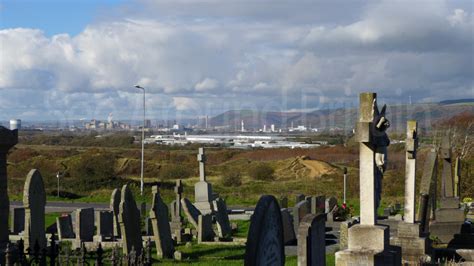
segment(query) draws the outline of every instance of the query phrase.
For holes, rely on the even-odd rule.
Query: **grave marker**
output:
[[[245,266],[264,265],[285,265],[285,260],[284,243],[282,221],[280,209],[278,202],[274,196],[268,195],[264,195],[260,199],[256,206],[254,213],[251,217],[251,221],[247,239],[245,258]]]
[[[97,237],[99,242],[113,240],[114,236],[114,215],[113,211],[97,211],[95,215],[96,221],[95,219],[96,230],[97,228],[96,237]]]
[[[325,254],[326,256],[325,247],[325,238],[326,234],[325,229],[325,222],[326,218],[324,214],[307,214],[302,220],[300,224],[298,231],[298,244],[297,248],[298,260],[298,266],[307,266],[326,265]]]
[[[44,185],[42,177],[39,171],[33,168],[28,174],[25,182],[23,196],[23,203],[25,210],[25,219],[24,242],[25,251],[29,247],[33,248],[37,241],[40,247],[41,248],[46,247],[45,226],[45,216],[46,194],[44,189]]]
[[[111,195],[110,206],[110,210],[113,211],[114,217],[113,223],[114,237],[117,238],[121,238],[121,234],[119,220],[119,209],[121,197],[121,194],[120,189],[116,188],[117,189],[114,189]]]
[[[94,214],[94,209],[92,208],[83,208],[81,209],[77,209],[75,213],[75,227],[76,239],[82,241],[93,241],[94,233],[94,221],[95,223]]]
[[[199,154],[197,155],[197,159],[199,163],[200,181],[195,184],[195,204],[194,202],[195,207],[199,209],[202,214],[213,213],[212,204],[213,196],[211,184],[206,181],[205,164],[207,159],[206,157],[204,148],[199,148]]]
[[[9,204],[8,189],[7,166],[7,155],[10,149],[17,144],[18,140],[18,129],[10,130],[4,127],[0,126],[0,247],[4,247],[9,241],[9,232],[8,223],[10,206]]]
[[[229,219],[228,214],[227,207],[224,200],[220,198],[215,199],[213,202],[215,212],[215,216],[217,224],[218,234],[219,238],[228,239],[230,239],[232,234],[232,230]]]
[[[183,198],[181,201],[183,208],[184,211],[187,217],[189,222],[196,228],[198,228],[198,216],[202,214],[187,198]]]
[[[68,239],[72,239],[76,238],[73,228],[73,226],[72,219],[70,214],[66,214],[68,215],[62,215],[56,218],[56,222],[58,235],[59,240]]]
[[[121,199],[119,209],[119,223],[120,225],[123,244],[123,253],[128,255],[133,248],[137,255],[141,255],[143,246],[142,241],[140,220],[140,212],[137,207],[136,202],[133,195],[128,186],[129,185],[123,185],[121,192]]]
[[[166,205],[161,198],[157,185],[152,187],[153,197],[152,208],[150,211],[150,216],[153,228],[154,241],[156,246],[157,254],[158,258],[173,258],[174,246],[171,234],[171,230],[169,221],[168,216],[168,210]]]
[[[13,209],[13,213],[11,216],[11,231],[13,234],[17,234],[23,231],[24,231],[25,223],[25,209],[23,208],[15,208]]]

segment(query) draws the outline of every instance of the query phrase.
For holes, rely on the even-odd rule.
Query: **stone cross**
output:
[[[9,239],[9,230],[8,226],[9,210],[9,203],[7,179],[7,156],[8,152],[12,147],[18,143],[18,130],[10,130],[4,127],[0,127],[0,247],[5,246]]]
[[[24,246],[25,250],[30,247],[33,248],[37,242],[40,248],[46,248],[45,223],[45,216],[46,194],[42,177],[39,171],[33,168],[28,174],[25,182],[23,196],[23,202],[25,210],[25,219],[24,242]]]
[[[205,170],[205,163],[207,159],[205,153],[204,148],[200,147],[202,148],[199,148],[199,154],[197,155],[197,159],[199,163],[200,181],[206,181]]]
[[[448,135],[443,138],[441,146],[441,156],[443,160],[442,171],[442,198],[450,198],[454,196],[454,189],[452,173],[451,160],[451,145],[449,135]]]
[[[457,157],[455,162],[454,183],[454,197],[460,197],[460,189],[461,171],[461,158],[459,157]]]
[[[405,193],[404,216],[404,221],[408,223],[415,223],[415,197],[416,199],[415,191],[416,159],[418,142],[417,131],[417,122],[413,120],[409,120],[407,123],[406,153],[406,161],[405,184]]]
[[[183,190],[182,180],[181,179],[177,179],[179,180],[176,180],[176,187],[175,185],[174,191],[176,195],[176,200],[175,213],[172,214],[172,219],[181,221],[182,220],[181,213],[181,201]]]
[[[362,225],[376,225],[376,216],[378,204],[380,200],[381,176],[385,168],[385,164],[386,148],[390,143],[385,131],[390,125],[388,121],[385,117],[386,106],[385,105],[380,113],[378,110],[376,99],[376,93],[360,93],[359,120],[356,126],[357,141],[360,142],[360,165],[359,169],[360,173],[360,219]]]

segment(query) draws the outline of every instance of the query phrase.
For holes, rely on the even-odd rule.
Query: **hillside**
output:
[[[228,111],[222,114],[216,116],[211,119],[212,126],[226,126],[231,129],[240,130],[241,126],[241,121],[243,120],[247,129],[257,129],[262,128],[265,123],[269,129],[271,124],[274,124],[276,128],[283,128],[290,127],[292,123],[295,127],[299,125],[304,125],[320,129],[328,129],[335,128],[347,130],[352,130],[357,117],[358,110],[354,108],[352,109],[343,109],[321,110],[306,113],[300,112],[263,112],[256,110],[238,110]],[[387,115],[392,125],[392,130],[397,131],[403,131],[406,125],[406,120],[411,119],[417,120],[421,128],[430,129],[434,122],[450,117],[463,112],[470,112],[474,113],[474,105],[470,103],[462,103],[456,102],[456,104],[437,103],[429,104],[397,105],[388,106],[388,111]]]

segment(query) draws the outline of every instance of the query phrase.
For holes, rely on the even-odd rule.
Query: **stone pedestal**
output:
[[[336,253],[336,265],[340,266],[351,265],[401,265],[400,253],[400,249],[389,245],[389,228],[381,225],[363,225],[357,224],[348,229],[348,249]]]
[[[9,212],[9,199],[8,195],[7,174],[7,153],[13,146],[17,144],[18,140],[18,130],[10,130],[4,127],[0,127],[0,248],[5,247],[9,240],[9,230],[8,226]]]
[[[392,245],[401,247],[402,253],[402,263],[416,264],[422,261],[431,261],[431,242],[428,237],[422,234],[420,230],[420,224],[416,223],[411,223],[401,222],[398,227],[398,236],[390,238],[390,242]]]
[[[435,236],[439,239],[441,243],[447,244],[453,239],[455,234],[460,234],[462,226],[465,220],[465,215],[463,210],[459,208],[459,199],[454,197],[450,198],[443,198],[440,202],[440,208],[435,211],[436,220],[430,224],[430,232],[431,236]]]

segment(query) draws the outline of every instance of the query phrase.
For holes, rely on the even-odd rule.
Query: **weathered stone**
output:
[[[285,263],[284,243],[281,213],[277,200],[272,195],[263,195],[260,199],[251,218],[250,228],[249,228],[246,247],[245,259],[244,263],[249,266],[260,265],[284,265]]]
[[[450,138],[448,134],[443,138],[442,142],[441,147],[442,160],[443,158],[442,165],[442,197],[454,197],[454,185],[452,173],[451,148]]]
[[[77,209],[75,213],[75,227],[76,239],[83,241],[93,241],[94,233],[94,209],[92,208],[84,208],[80,209]]]
[[[25,225],[25,209],[23,208],[14,208],[13,211],[13,213],[11,217],[11,230],[12,234],[17,234],[23,231],[24,231]]]
[[[404,217],[404,221],[408,223],[415,223],[415,196],[416,163],[417,149],[418,143],[417,130],[417,122],[413,120],[407,121],[406,151],[405,176]]]
[[[62,215],[56,218],[56,222],[58,235],[59,240],[69,239],[73,239],[76,237],[74,232],[73,227],[72,219],[70,214],[65,214],[67,215]]]
[[[189,222],[196,228],[198,227],[198,216],[202,214],[187,198],[183,198],[181,201],[181,203],[183,207],[183,209]]]
[[[4,127],[0,126],[0,248],[5,247],[9,240],[9,232],[8,223],[10,206],[9,204],[8,189],[7,166],[7,156],[8,152],[11,148],[17,144],[18,140],[18,129],[10,130]]]
[[[152,221],[150,217],[146,217],[145,220],[144,227],[145,225],[144,232],[146,236],[153,236],[154,232],[153,234],[153,228]]]
[[[123,253],[128,255],[133,248],[137,254],[141,254],[143,246],[142,241],[141,233],[140,216],[140,212],[137,207],[136,202],[133,195],[128,186],[129,185],[123,185],[121,192],[121,199],[119,209],[119,223],[121,228]]]
[[[390,125],[385,116],[386,107],[385,105],[379,113],[375,93],[360,93],[359,116],[359,120],[356,125],[356,138],[359,143],[359,148],[360,212],[360,224],[354,225],[348,229],[348,249],[336,252],[336,265],[401,265],[401,249],[389,245],[389,229],[385,226],[377,225],[377,209],[380,203],[381,198],[381,182],[386,166],[387,147],[390,142],[385,131]]]
[[[358,223],[358,221],[356,220],[348,220],[350,221],[345,221],[341,222],[340,227],[340,231],[339,242],[340,250],[343,250],[348,248],[348,229],[352,226]]]
[[[33,168],[28,174],[25,182],[23,196],[23,203],[25,210],[25,219],[24,242],[25,251],[29,247],[33,248],[37,241],[40,248],[46,247],[45,226],[45,216],[46,194],[44,189],[44,185],[42,177],[39,171]]]
[[[95,216],[96,220],[95,222],[97,231],[96,234],[99,239],[99,241],[102,241],[113,240],[114,236],[114,230],[113,226],[114,220],[114,215],[113,211],[97,211]]]
[[[173,258],[174,246],[171,234],[171,230],[169,221],[168,216],[168,210],[166,205],[161,198],[157,186],[153,186],[153,197],[152,208],[150,211],[150,217],[152,221],[154,236],[154,241],[156,246],[157,254],[158,258]]]
[[[454,197],[458,198],[460,195],[460,189],[461,171],[461,159],[460,157],[456,157],[454,172]]]
[[[417,218],[420,222],[424,232],[427,233],[429,228],[428,225],[430,220],[430,216],[434,215],[434,211],[436,208],[436,185],[438,162],[437,164],[438,153],[436,149],[431,149],[428,153],[426,157],[424,166],[423,173],[420,185],[420,195],[419,193],[420,203],[420,207],[418,211]],[[428,196],[427,202],[425,207],[421,203],[424,202],[423,197]],[[427,210],[423,210],[422,206],[423,207]],[[422,212],[425,211],[425,213]]]
[[[198,217],[198,224],[197,228],[198,232],[198,243],[201,243],[207,241],[212,241],[214,240],[215,234],[212,228],[212,218],[211,214],[207,214],[203,215],[200,214]]]
[[[121,194],[120,189],[114,189],[111,195],[110,206],[110,210],[113,211],[114,217],[113,226],[114,234],[114,238],[121,238],[121,234],[119,220],[119,209],[121,198]]]
[[[293,208],[293,219],[294,231],[298,233],[298,229],[300,221],[304,218],[303,217],[310,213],[311,213],[310,208],[310,204],[305,200],[303,200],[296,204]]]
[[[194,202],[195,207],[199,209],[202,214],[213,213],[212,205],[212,201],[214,198],[212,191],[212,186],[206,180],[205,167],[206,157],[205,153],[204,148],[199,148],[199,154],[197,155],[197,159],[199,163],[200,177],[200,181],[195,184],[195,204]]]
[[[390,243],[393,245],[401,247],[402,253],[402,263],[412,264],[416,264],[422,261],[430,261],[431,247],[431,243],[429,238],[422,236],[420,224],[414,223],[401,222],[398,227],[398,233],[397,237],[391,238]]]
[[[224,200],[220,198],[215,199],[213,202],[215,212],[215,216],[217,224],[218,234],[219,237],[225,239],[230,239],[232,234],[232,231],[228,215],[227,207]]]
[[[285,245],[291,245],[295,243],[296,241],[296,235],[294,229],[293,221],[293,217],[291,216],[289,211],[286,208],[281,210],[282,224],[283,228],[284,242]]]
[[[337,198],[333,197],[328,197],[330,198],[326,199],[325,204],[325,213],[330,213],[337,205]]]
[[[326,218],[324,214],[314,215],[316,214],[307,214],[302,220],[299,227],[298,232],[298,245],[297,249],[298,257],[298,266],[309,265],[326,265],[325,256],[325,222]]]
[[[183,218],[181,214],[181,208],[182,210],[181,201],[183,191],[183,187],[181,179],[178,180],[176,180],[176,185],[174,189],[174,191],[176,195],[176,200],[175,200],[171,203],[171,207],[172,206],[170,210],[171,214],[171,228],[172,232],[178,232],[178,234],[174,233],[178,243],[181,242],[181,234]]]

